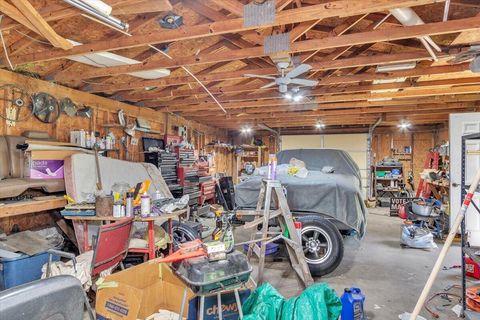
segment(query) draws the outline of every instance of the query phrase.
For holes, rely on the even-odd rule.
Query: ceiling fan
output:
[[[288,92],[288,85],[293,84],[299,86],[307,86],[312,87],[317,85],[318,81],[299,78],[296,77],[308,71],[313,67],[307,64],[300,64],[290,71],[286,73],[286,70],[290,64],[287,62],[278,62],[277,65],[281,73],[280,77],[269,76],[250,74],[244,74],[245,77],[257,78],[273,80],[272,82],[259,88],[264,89],[269,88],[273,86],[278,85],[279,92],[284,93]]]
[[[465,62],[469,60],[472,60],[470,64],[470,70],[473,72],[480,72],[480,45],[475,45],[477,46],[471,46],[468,51],[464,51],[458,54],[452,59],[447,62],[450,64],[454,64],[461,63]]]

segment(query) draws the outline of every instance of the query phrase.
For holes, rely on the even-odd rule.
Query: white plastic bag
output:
[[[427,249],[434,249],[438,247],[433,240],[433,234],[427,229],[421,228],[417,226],[413,225],[404,224],[402,225],[401,240],[401,244],[412,248]]]

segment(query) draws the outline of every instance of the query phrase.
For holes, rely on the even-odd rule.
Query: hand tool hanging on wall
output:
[[[60,107],[58,101],[54,97],[47,93],[43,92],[39,92],[32,95],[31,101],[32,103],[32,111],[36,118],[42,122],[47,123],[53,123],[57,120],[60,115]]]
[[[28,93],[24,89],[12,84],[7,84],[0,87],[0,95],[2,96],[2,100],[3,104],[0,108],[0,117],[6,121],[7,126],[11,127],[15,126],[16,122],[25,121],[31,117],[32,113],[31,109],[28,108]]]

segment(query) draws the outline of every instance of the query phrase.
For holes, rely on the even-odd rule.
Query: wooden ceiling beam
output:
[[[427,91],[424,96],[419,96],[419,93],[410,94],[402,92],[394,92],[387,96],[384,94],[355,94],[331,96],[320,96],[313,99],[307,104],[314,108],[322,109],[331,106],[334,108],[343,108],[355,106],[360,106],[362,103],[383,104],[414,103],[419,103],[418,100],[427,97],[426,102],[431,103],[456,102],[467,101],[473,101],[480,100],[480,94],[464,94],[457,92],[457,95],[446,92],[441,96],[429,95]],[[227,110],[232,109],[241,109],[267,107],[282,106],[289,106],[293,107],[306,105],[304,102],[294,102],[283,99],[278,99],[274,100],[267,100],[221,103]],[[183,104],[162,106],[154,101],[145,101],[142,105],[164,111],[171,112],[189,112],[207,110],[215,110],[215,105],[211,104],[207,104],[187,105]],[[390,98],[397,101],[383,100],[371,100],[377,98],[381,98],[385,99]],[[468,92],[476,90],[469,88]],[[319,104],[317,107],[313,104]]]
[[[75,47],[67,52],[56,50],[37,52],[20,56],[13,56],[12,59],[16,64],[21,64],[33,62],[65,58],[69,55],[77,55],[105,51],[110,51],[159,43],[166,43],[174,41],[238,32],[257,29],[254,27],[245,27],[243,24],[243,18],[238,18],[192,26],[184,27],[174,30],[162,30],[162,32],[155,32],[118,39],[111,41],[100,41]],[[381,11],[399,7],[407,7],[423,5],[437,2],[440,0],[364,0],[353,3],[348,0],[342,0],[325,4],[310,6],[278,12],[274,22],[263,27],[282,25],[339,16],[343,17],[368,13],[374,11]]]
[[[319,50],[364,44],[395,39],[402,39],[433,35],[453,33],[465,30],[469,30],[480,28],[480,17],[469,18],[404,27],[400,28],[384,29],[343,35],[338,37],[333,37],[295,42],[291,44],[290,52],[302,52],[314,50]],[[84,79],[140,71],[151,70],[159,68],[168,68],[189,65],[227,61],[264,56],[264,51],[262,46],[242,49],[232,50],[222,55],[210,54],[191,57],[178,58],[168,61],[153,61],[150,63],[120,66],[103,68],[99,68],[79,74],[63,73],[59,73],[56,78],[57,81],[65,81],[77,79]]]
[[[362,56],[332,61],[315,62],[309,63],[312,67],[312,71],[323,70],[354,67],[359,66],[385,64],[415,61],[428,60],[432,57],[424,52],[416,53],[404,53],[383,55],[367,56]],[[184,84],[195,82],[192,78],[183,76],[184,77],[175,77],[150,80],[142,80],[130,81],[125,83],[121,83],[101,85],[91,85],[86,90],[92,92],[108,92],[114,90],[124,90],[140,88],[151,86],[166,86]],[[226,72],[217,72],[206,75],[199,78],[202,82],[206,82],[222,80],[231,80],[244,78],[244,74],[249,73],[263,75],[273,75],[278,73],[277,68],[270,68],[252,69],[238,70]],[[446,69],[441,71],[449,73]],[[381,78],[383,75],[379,75]]]
[[[409,81],[379,84],[352,85],[345,87],[328,87],[316,88],[308,91],[308,96],[327,95],[342,93],[351,93],[384,90],[435,87],[449,87],[457,85],[476,84],[480,84],[480,77],[468,77],[470,78],[437,80],[431,81],[422,81],[417,83]],[[209,89],[212,94],[223,94],[243,92],[249,92],[256,91],[254,95],[243,95],[240,97],[226,97],[230,101],[242,101],[263,99],[276,98],[280,96],[276,88],[270,88],[259,91],[258,84],[249,84],[242,86],[235,85],[227,87],[219,86]],[[162,94],[156,93],[145,93],[139,94],[135,93],[123,95],[123,99],[131,101],[155,99],[166,97],[186,97],[194,95],[207,95],[201,87],[196,89],[180,89],[172,90],[166,89],[162,91]]]
[[[235,96],[222,96],[218,97],[219,102],[241,101],[250,100],[277,99],[279,98],[283,100],[283,98],[278,92],[268,93],[261,94],[256,94],[251,97],[242,94]],[[383,85],[385,84],[371,85],[365,85],[361,87],[359,91],[371,91],[365,89],[378,88],[377,90],[384,90],[391,86],[399,86],[398,89],[411,87],[409,88],[428,86],[433,82],[427,82],[426,86],[420,82],[412,85],[399,83],[393,85],[391,84]],[[179,105],[193,105],[201,103],[202,104],[212,103],[212,100],[208,97],[203,97],[201,98],[194,98],[178,99],[175,101],[164,102],[170,106]],[[334,94],[337,93],[342,93],[342,89],[346,92],[354,92],[360,88],[356,87],[346,87],[338,89],[332,88],[320,88],[311,90],[313,96],[318,95],[322,95],[326,93]],[[150,94],[134,94],[128,95],[128,99],[135,100],[153,100],[157,98],[154,94]],[[453,66],[444,66],[444,68],[438,67],[425,68],[428,69],[436,69],[437,73],[435,74],[442,74],[440,70]],[[451,86],[455,84],[455,80],[438,82],[438,84],[447,84],[447,86]],[[459,81],[457,84],[471,84],[473,82],[468,79]],[[473,83],[477,83],[474,79]],[[461,67],[456,70],[461,70]],[[381,74],[379,79],[382,79]],[[430,74],[434,74],[432,71]],[[378,76],[376,73],[374,76]],[[388,89],[394,89],[393,87]]]
[[[24,16],[20,10],[19,10],[14,6],[4,0],[0,0],[0,11],[23,26],[36,33],[43,36],[42,34],[35,25],[34,25]],[[4,29],[4,27],[1,28]]]
[[[30,3],[28,0],[14,0],[13,3],[30,23],[32,25],[54,46],[61,49],[66,50],[70,49],[74,46],[65,39],[56,33],[53,29],[43,18],[38,12]]]
[[[236,0],[210,0],[214,3],[223,8],[227,10],[233,14],[238,17],[242,17],[244,12],[244,5],[238,1]]]
[[[197,121],[212,121],[226,119],[251,120],[262,120],[270,118],[280,119],[285,118],[295,119],[299,117],[313,117],[328,116],[328,115],[341,117],[346,116],[355,116],[361,114],[375,114],[398,113],[403,112],[414,113],[422,111],[436,112],[440,111],[445,112],[446,110],[459,109],[469,109],[477,107],[475,102],[471,102],[467,103],[435,104],[397,106],[379,107],[371,107],[351,109],[333,110],[319,110],[309,111],[287,112],[277,112],[250,114],[227,115],[227,116],[218,113],[214,116],[210,115],[204,115],[201,113],[186,115],[189,119],[193,119]]]

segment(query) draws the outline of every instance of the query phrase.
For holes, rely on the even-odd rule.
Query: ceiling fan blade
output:
[[[260,88],[260,89],[264,89],[269,88],[277,84],[275,83],[277,82],[272,82],[270,83],[265,85],[261,87]]]
[[[295,68],[287,73],[285,76],[289,78],[294,78],[308,71],[313,68],[310,65],[306,64],[301,64]]]
[[[264,79],[275,80],[275,77],[271,76],[258,75],[252,74],[244,74],[245,77],[254,78],[260,78]]]
[[[290,82],[292,84],[296,84],[302,86],[316,86],[318,83],[318,81],[312,80],[303,79],[297,78],[293,78],[295,79],[291,79]]]

